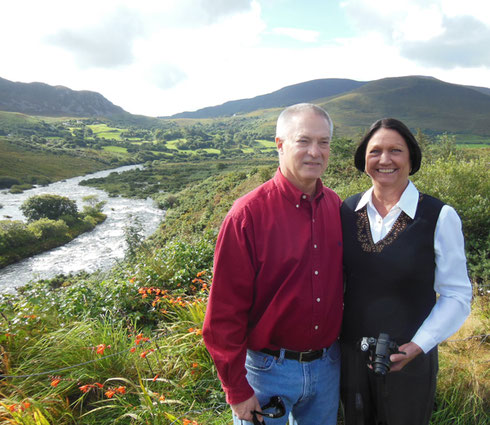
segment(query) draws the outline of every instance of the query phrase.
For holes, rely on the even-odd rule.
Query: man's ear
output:
[[[284,141],[281,138],[277,137],[275,139],[276,146],[279,153],[283,153],[283,145]]]

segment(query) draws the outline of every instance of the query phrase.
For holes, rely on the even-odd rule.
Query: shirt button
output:
[[[316,301],[319,302],[320,302],[320,298],[317,298]]]
[[[303,199],[306,199],[307,197],[304,193],[302,196]]]
[[[317,325],[315,325],[314,329],[317,330],[318,330],[319,326]]]
[[[296,208],[299,208],[301,206],[298,204],[296,204]]]
[[[317,244],[314,244],[314,248],[316,249],[317,248]]]
[[[314,272],[315,275],[318,275],[319,273],[316,269]]]
[[[312,220],[313,224],[315,221],[314,217]]]

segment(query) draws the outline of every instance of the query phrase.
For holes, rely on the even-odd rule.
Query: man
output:
[[[258,411],[274,396],[280,396],[286,406],[286,415],[277,419],[267,419],[267,424],[285,424],[290,412],[299,425],[336,424],[339,395],[340,353],[337,340],[342,317],[342,239],[339,209],[341,201],[333,191],[323,186],[320,178],[327,166],[333,127],[330,117],[322,108],[311,104],[298,104],[286,108],[279,116],[276,128],[276,143],[279,156],[279,168],[273,178],[235,202],[222,224],[215,252],[214,277],[203,329],[204,341],[216,365],[222,385],[233,411],[235,424],[246,424],[253,420],[252,411]]]

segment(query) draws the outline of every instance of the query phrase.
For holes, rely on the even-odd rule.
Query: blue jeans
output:
[[[340,361],[340,349],[337,341],[330,348],[325,349],[322,357],[311,362],[301,362],[284,358],[284,350],[281,350],[280,357],[276,357],[260,352],[248,350],[246,359],[247,379],[254,390],[260,404],[265,405],[269,400],[271,396],[279,395],[284,402],[286,409],[286,415],[278,419],[265,418],[266,425],[285,425],[288,420],[288,414],[295,425],[336,425],[339,399]],[[234,425],[252,425],[252,423],[240,420],[234,416]]]

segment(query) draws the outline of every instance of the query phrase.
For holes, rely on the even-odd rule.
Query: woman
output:
[[[369,424],[406,425],[428,424],[433,409],[437,369],[437,345],[458,330],[470,312],[471,286],[467,274],[461,221],[453,208],[430,196],[419,193],[408,177],[420,168],[421,152],[416,140],[408,128],[399,120],[389,118],[376,121],[359,145],[355,154],[356,168],[369,174],[373,185],[368,191],[353,196],[344,201],[341,210],[344,244],[344,259],[346,283],[342,340],[342,366],[341,393],[347,425]],[[377,347],[373,339],[361,352],[359,341],[365,337],[374,337],[380,343],[380,333],[387,334],[399,347],[401,353],[397,353],[394,345],[388,350],[385,367],[392,369],[385,375],[367,365],[373,358]],[[436,291],[440,295],[436,302]]]

